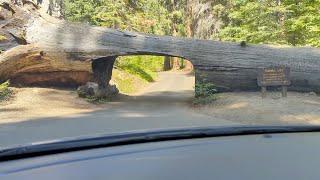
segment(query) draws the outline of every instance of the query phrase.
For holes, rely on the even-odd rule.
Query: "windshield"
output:
[[[200,127],[283,126],[313,126],[320,124],[320,1],[260,0],[225,0],[221,1],[175,0],[105,0],[101,1],[91,0],[0,0],[0,149],[47,141],[139,131],[152,131]]]

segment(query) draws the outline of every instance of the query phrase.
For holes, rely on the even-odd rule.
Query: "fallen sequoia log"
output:
[[[91,66],[90,62],[80,62],[76,61],[72,62],[69,61],[65,58],[59,58],[48,55],[43,52],[40,48],[33,45],[24,45],[15,47],[5,52],[0,55],[0,82],[10,79],[11,83],[17,86],[53,86],[57,87],[59,86],[76,87],[89,81],[92,81],[93,77],[90,71]]]
[[[0,83],[9,79],[10,79],[11,83],[17,86],[61,86],[76,87],[85,83],[93,80],[90,61],[70,61],[67,56],[67,54],[58,54],[52,53],[48,54],[43,51],[43,47],[39,46],[35,43],[28,42],[26,39],[28,36],[26,32],[30,23],[34,20],[33,15],[40,17],[40,13],[34,4],[25,4],[25,7],[21,7],[10,3],[10,1],[6,2],[0,0],[0,37],[1,35],[0,46],[1,51],[0,58]]]
[[[82,78],[77,84],[81,84],[94,78],[101,89],[105,89],[108,85],[111,76],[114,59],[119,56],[136,55],[156,55],[180,57],[190,60],[194,66],[196,75],[196,82],[211,82],[218,86],[220,91],[257,90],[257,72],[259,68],[284,65],[290,67],[292,84],[288,89],[298,91],[311,91],[320,92],[320,49],[314,48],[303,48],[281,47],[261,45],[241,45],[237,43],[190,39],[165,36],[159,36],[115,30],[102,27],[96,27],[83,24],[71,23],[53,18],[38,11],[36,5],[26,4],[22,7],[3,2],[1,6],[4,8],[4,3],[13,9],[11,17],[1,17],[1,30],[14,39],[24,39],[27,45],[19,43],[17,47],[5,49],[8,50],[0,55],[0,80],[18,78],[18,82],[24,80],[23,76],[29,73],[35,75],[44,73],[44,77],[51,73],[55,76],[73,77],[67,73],[78,72]],[[87,66],[91,62],[95,70],[95,78],[91,77],[92,72]],[[61,77],[54,81],[64,81]],[[23,38],[16,32],[22,32]],[[20,22],[18,30],[16,22]]]

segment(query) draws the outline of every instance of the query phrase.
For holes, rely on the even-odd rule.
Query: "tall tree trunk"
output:
[[[298,45],[297,44],[297,37],[298,39],[296,30],[294,31],[293,32],[293,33],[291,37],[291,44],[294,46]],[[295,0],[295,4],[298,8],[299,2],[298,0]],[[298,14],[297,9],[295,9],[296,13],[295,11],[294,14],[297,18]]]
[[[178,61],[180,61],[178,57],[172,57],[171,59],[172,69],[175,70],[179,70],[180,68],[180,62]]]
[[[174,70],[179,70],[180,68],[180,61],[178,57],[171,57],[171,68]],[[172,34],[174,37],[177,36],[178,32],[177,34],[177,30],[175,22],[173,22],[172,26],[173,32]]]
[[[180,69],[180,65],[179,58],[177,57],[173,57],[171,58],[171,62],[172,66],[171,64],[172,69],[176,70]],[[172,21],[172,36],[176,37],[178,34],[177,25],[177,21],[176,23],[174,18]],[[176,4],[174,3],[177,3],[173,0],[172,3],[172,11],[175,12],[176,10]]]
[[[278,19],[278,23],[280,27],[280,39],[285,39],[285,14],[282,12],[277,12]],[[276,2],[278,7],[280,8],[282,4],[281,0],[277,0]]]
[[[194,12],[195,4],[196,6],[195,0],[187,0],[186,13],[187,18],[186,23],[186,29],[187,37],[194,37],[194,26],[193,28],[194,21],[193,23],[194,17]]]
[[[169,56],[165,56],[164,59],[164,66],[163,70],[166,71],[172,70],[171,69],[171,62],[169,61],[171,61]]]
[[[192,27],[193,25],[193,9],[195,5],[195,0],[187,0],[186,11],[186,18],[187,16],[186,25],[186,34],[188,38],[192,38],[194,35],[194,28]],[[192,70],[193,68],[193,67],[192,63],[188,60],[184,60],[185,68],[187,70]]]

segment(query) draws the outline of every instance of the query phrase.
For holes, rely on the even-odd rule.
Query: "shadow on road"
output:
[[[227,125],[232,123],[222,120],[218,120],[206,115],[195,113],[190,107],[177,105],[177,101],[170,98],[162,98],[162,100],[153,101],[153,96],[143,96],[139,97],[126,97],[125,100],[116,102],[111,102],[105,105],[101,109],[90,112],[73,115],[69,117],[33,118],[23,122],[4,124],[0,125],[0,148],[2,147],[41,141],[70,137],[74,137],[99,134],[104,134],[140,130],[162,129],[188,127],[203,126],[210,126]],[[148,103],[144,103],[147,99]]]

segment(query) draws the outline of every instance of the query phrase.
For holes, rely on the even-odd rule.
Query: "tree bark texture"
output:
[[[307,47],[308,48],[285,47],[261,45],[250,45],[242,46],[238,43],[203,40],[165,36],[158,36],[132,32],[122,31],[101,27],[90,26],[84,24],[72,23],[56,19],[40,12],[28,4],[23,7],[9,4],[15,13],[9,17],[10,22],[1,20],[2,31],[9,34],[14,34],[19,37],[18,31],[23,31],[23,37],[26,41],[28,45],[19,45],[24,46],[36,45],[37,49],[51,61],[61,65],[55,69],[69,71],[73,69],[81,70],[84,66],[76,68],[71,67],[75,63],[83,64],[98,59],[111,56],[144,55],[156,55],[178,57],[190,60],[195,68],[197,82],[210,82],[215,84],[223,91],[246,90],[257,90],[257,70],[260,68],[283,65],[291,68],[291,76],[292,84],[288,89],[300,91],[320,91],[320,49]],[[15,56],[12,48],[0,55],[0,67],[4,67],[8,60],[19,63],[25,59],[17,52]],[[6,72],[14,72],[18,71],[23,72],[19,65],[1,69]],[[3,73],[7,79],[11,74],[0,72],[0,79],[4,79]],[[33,66],[38,63],[39,66],[47,61],[36,61],[31,64]],[[18,25],[22,28],[16,28],[12,23],[17,21],[22,22]],[[26,52],[25,57],[31,56],[33,52]],[[112,59],[106,58],[106,62]],[[48,69],[51,73],[54,70]],[[37,67],[33,69],[37,72]]]
[[[92,61],[92,68],[95,82],[98,84],[98,91],[97,96],[108,96],[108,88],[110,80],[111,80],[113,67],[115,61],[117,57],[116,56],[112,56],[108,57],[100,58]]]

